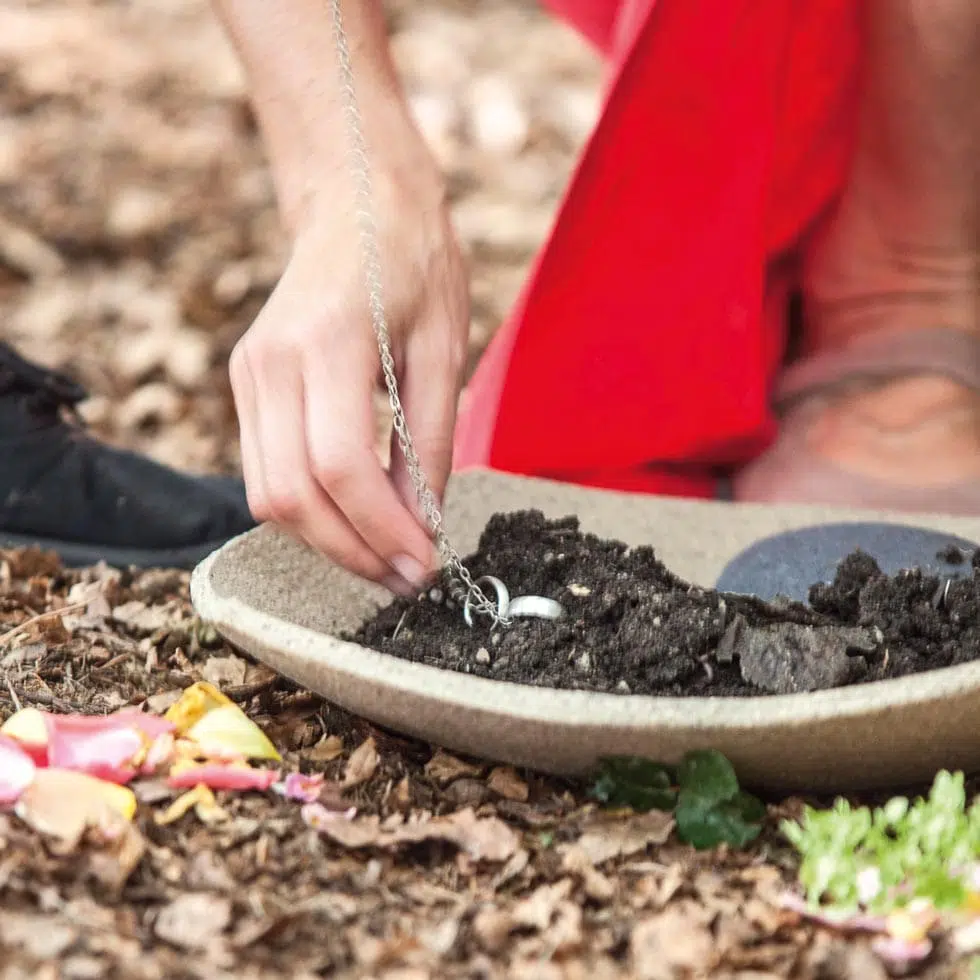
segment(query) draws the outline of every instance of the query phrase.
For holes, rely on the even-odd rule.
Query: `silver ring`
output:
[[[475,584],[487,583],[493,586],[497,597],[497,618],[503,620],[507,618],[511,601],[508,589],[502,581],[494,576],[486,575],[477,579]],[[463,608],[463,616],[466,623],[469,627],[473,627],[473,619],[471,605],[471,595],[467,594]]]
[[[510,617],[520,617],[549,619],[553,620],[561,618],[564,614],[563,607],[555,600],[541,596],[529,595],[517,596],[510,601],[507,612]]]

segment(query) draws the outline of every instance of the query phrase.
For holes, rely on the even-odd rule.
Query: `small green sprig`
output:
[[[590,794],[602,803],[612,806],[627,806],[638,811],[659,810],[673,812],[679,838],[697,849],[710,849],[723,843],[739,848],[746,846],[759,836],[766,813],[764,805],[754,797],[741,790],[734,768],[724,755],[714,750],[696,750],[686,754],[675,768],[640,757],[618,756],[602,759]]]
[[[799,879],[810,905],[828,905],[844,913],[861,909],[874,914],[886,914],[916,899],[926,899],[938,910],[961,909],[977,885],[971,881],[980,860],[980,797],[968,808],[963,773],[938,772],[928,797],[913,801],[897,796],[880,808],[856,807],[839,798],[831,809],[822,810],[806,807],[801,821],[782,821],[780,830],[802,856]]]

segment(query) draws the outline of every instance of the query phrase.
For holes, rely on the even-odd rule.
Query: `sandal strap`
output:
[[[957,329],[929,328],[912,330],[884,329],[860,335],[844,347],[803,358],[786,368],[778,381],[774,395],[775,406],[782,409],[789,403],[814,393],[862,381],[883,381],[907,375],[940,374],[972,390],[980,391],[980,335]]]

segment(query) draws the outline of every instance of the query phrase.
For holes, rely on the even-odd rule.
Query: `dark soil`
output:
[[[884,575],[871,557],[857,551],[840,564],[834,583],[812,586],[808,604],[776,603],[694,587],[667,570],[650,546],[634,548],[580,532],[576,517],[548,522],[540,512],[528,511],[492,517],[481,538],[478,551],[464,560],[474,577],[492,573],[506,583],[512,595],[535,594],[559,600],[567,614],[560,622],[517,618],[508,627],[491,629],[489,620],[477,618],[472,629],[464,623],[460,608],[439,587],[418,600],[396,600],[351,638],[383,652],[428,665],[521,684],[628,694],[739,696],[804,692],[892,678],[966,662],[980,657],[980,580],[975,556],[972,573],[948,583],[912,570],[893,577]]]

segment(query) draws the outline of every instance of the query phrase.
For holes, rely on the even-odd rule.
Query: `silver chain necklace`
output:
[[[330,0],[340,71],[341,90],[348,124],[350,144],[349,148],[363,261],[371,319],[379,350],[380,360],[399,445],[422,511],[434,536],[447,578],[450,593],[464,608],[489,617],[494,625],[508,623],[506,593],[498,591],[498,603],[489,600],[464,564],[445,531],[438,502],[427,482],[409,431],[399,395],[384,303],[381,263],[376,222],[373,210],[373,193],[370,168],[357,98],[349,48],[344,27],[340,0]],[[490,580],[496,586],[500,580]]]

